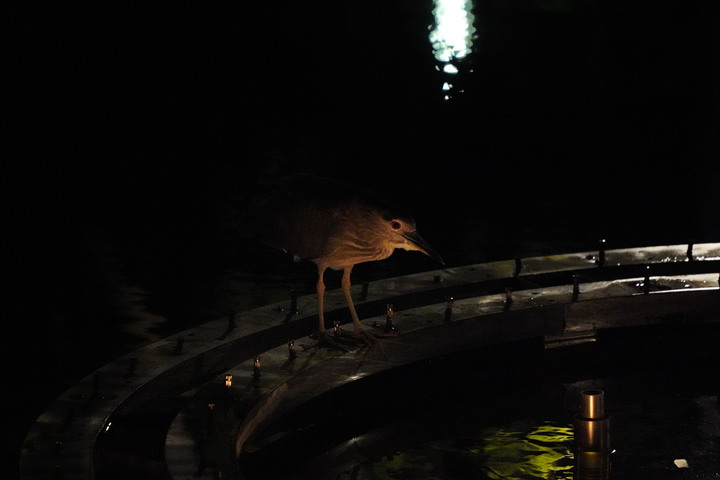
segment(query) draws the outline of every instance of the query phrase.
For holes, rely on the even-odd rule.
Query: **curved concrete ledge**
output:
[[[604,324],[605,313],[641,308],[647,321],[702,319],[707,311],[717,312],[717,282],[720,269],[720,243],[667,246],[576,253],[473,265],[382,280],[366,286],[353,286],[359,314],[365,323],[383,322],[386,303],[395,304],[395,321],[402,336],[384,341],[386,358],[402,360],[363,361],[366,376],[397,363],[434,354],[480,338],[491,342],[541,335],[557,345],[592,335],[592,330],[612,326]],[[23,479],[39,479],[54,475],[74,479],[190,477],[197,469],[180,471],[165,461],[183,457],[188,469],[196,460],[194,440],[178,425],[177,418],[195,391],[225,372],[234,372],[238,379],[251,379],[249,361],[259,355],[270,360],[277,355],[286,363],[288,339],[303,339],[316,323],[314,295],[297,298],[298,314],[288,315],[287,304],[275,304],[241,313],[233,330],[224,320],[209,322],[170,337],[110,363],[66,391],[37,420],[26,437],[28,446],[21,457],[21,474]],[[236,454],[254,433],[283,409],[302,398],[292,386],[320,369],[335,368],[346,382],[359,372],[353,356],[305,357],[306,368],[293,371],[263,367],[261,386],[251,385],[255,410],[266,408],[254,426],[238,434]],[[414,330],[434,333],[457,331],[456,343],[419,349],[417,342],[404,343],[405,339],[423,337],[409,334]],[[328,291],[328,320],[346,324],[344,300],[340,291]],[[126,421],[134,417],[152,419],[150,428]],[[618,327],[633,323],[638,316],[617,316]],[[449,323],[447,298],[454,297]],[[506,287],[512,288],[512,302],[507,301]],[[673,295],[655,295],[662,288]],[[250,425],[253,414],[243,420]]]
[[[461,314],[449,322],[440,323],[426,317],[439,317],[444,305],[417,308],[411,315],[412,321],[423,320],[423,326],[405,329],[401,323],[398,330],[405,332],[401,337],[384,339],[384,355],[377,352],[371,357],[357,355],[343,355],[295,374],[259,399],[240,426],[236,442],[236,454],[240,454],[245,444],[256,432],[275,419],[315,397],[349,382],[400,366],[467,349],[534,338],[544,338],[547,349],[566,343],[573,343],[579,340],[590,341],[599,329],[627,327],[672,322],[719,322],[720,298],[716,289],[703,286],[712,281],[707,274],[693,279],[699,287],[680,291],[672,290],[645,295],[641,294],[590,299],[579,302],[564,302],[571,294],[567,288],[545,289],[541,299],[530,295],[516,301],[520,304],[507,311],[504,305],[504,298],[487,298],[465,303]]]

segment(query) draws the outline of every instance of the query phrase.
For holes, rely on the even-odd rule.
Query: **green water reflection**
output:
[[[473,435],[435,441],[385,457],[380,461],[362,467],[358,479],[392,479],[448,479],[461,478],[526,480],[531,479],[573,479],[573,428],[571,423],[516,421],[499,427],[480,429]]]

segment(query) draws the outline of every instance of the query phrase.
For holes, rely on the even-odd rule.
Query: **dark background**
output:
[[[474,1],[476,35],[472,54],[461,62],[459,76],[440,73],[428,37],[433,5],[427,0],[357,2],[130,2],[30,1],[2,7],[3,54],[2,117],[5,284],[4,386],[2,394],[4,479],[16,474],[17,451],[31,422],[69,384],[117,356],[170,333],[226,314],[286,298],[289,287],[312,293],[315,269],[236,236],[232,217],[251,197],[288,172],[313,172],[361,184],[412,210],[421,233],[452,266],[515,257],[595,249],[602,238],[609,248],[720,240],[719,162],[720,22],[710,2],[562,0]],[[438,268],[430,258],[399,251],[388,260],[358,266],[353,278],[366,280]],[[443,100],[442,83],[453,82],[452,99]]]

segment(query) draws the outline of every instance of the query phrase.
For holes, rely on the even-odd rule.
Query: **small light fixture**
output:
[[[288,348],[289,356],[291,359],[296,357],[296,348],[293,340],[292,339],[288,341]]]

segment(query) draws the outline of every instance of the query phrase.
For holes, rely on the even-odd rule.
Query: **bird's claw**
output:
[[[348,353],[360,347],[371,346],[378,344],[381,341],[371,333],[361,329],[351,332],[347,331],[337,326],[330,330],[314,332],[310,337],[317,340],[313,345],[300,345],[303,351],[314,347],[325,346],[338,349]]]
[[[317,339],[314,343],[309,345],[305,344],[301,344],[301,349],[304,351],[314,348],[324,346],[340,350],[348,354],[352,349],[346,346],[333,335],[328,332],[316,332],[309,336],[310,338]]]
[[[363,344],[369,346],[373,345],[379,342],[375,335],[361,328],[357,328],[353,332],[349,332],[339,328],[340,327],[335,327],[332,332],[332,335],[337,341],[353,345]]]

